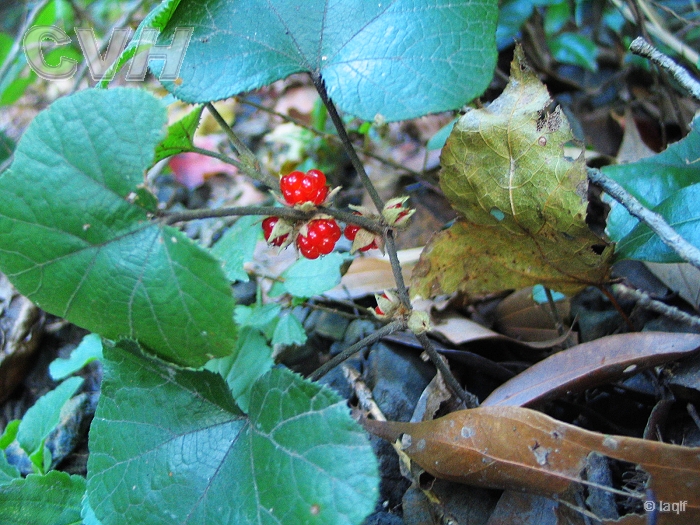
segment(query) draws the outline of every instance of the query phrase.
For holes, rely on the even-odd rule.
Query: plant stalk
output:
[[[343,122],[334,104],[328,94],[323,81],[318,73],[312,73],[311,76],[312,81],[323,103],[326,107],[343,146],[350,159],[353,166],[378,211],[381,212],[384,206],[384,203],[374,187],[365,170],[363,165],[356,152],[348,135]]]
[[[346,360],[354,354],[378,341],[382,338],[396,332],[406,328],[406,323],[402,320],[397,320],[388,324],[354,344],[350,346],[320,367],[309,376],[311,380],[316,381],[322,377],[338,365]]]
[[[700,268],[700,250],[686,240],[671,227],[662,216],[646,208],[632,195],[623,188],[620,184],[603,174],[599,169],[587,168],[587,172],[589,180],[600,187],[611,197],[625,207],[629,213],[647,225],[661,240],[681,257],[697,268]]]
[[[240,169],[250,177],[261,182],[271,188],[277,190],[279,187],[279,180],[269,174],[262,171],[257,158],[251,150],[243,143],[230,126],[216,109],[210,101],[206,106],[207,109],[212,115],[229,139],[234,149],[239,157]]]

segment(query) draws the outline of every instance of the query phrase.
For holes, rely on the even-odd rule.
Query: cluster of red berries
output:
[[[313,207],[321,205],[329,195],[329,188],[326,183],[326,176],[321,170],[311,169],[305,173],[298,171],[294,171],[282,177],[280,187],[285,203],[290,206]],[[341,236],[340,228],[334,219],[322,217],[310,221],[301,226],[295,240],[296,245],[302,255],[310,260],[330,253]],[[283,246],[288,243],[289,236],[295,227],[278,217],[267,217],[262,224],[265,239],[273,246]]]
[[[340,228],[334,219],[326,215],[320,215],[307,222],[293,224],[278,217],[267,217],[262,224],[265,240],[273,246],[284,247],[294,242],[302,255],[310,260],[331,253],[341,236]],[[308,212],[330,199],[331,194],[323,171],[312,169],[304,173],[296,170],[280,178],[280,187],[285,204]],[[353,244],[351,252],[383,248],[383,237],[354,224],[348,223],[343,233]],[[407,197],[400,197],[388,201],[382,211],[383,221],[393,227],[403,227],[414,212],[404,207]],[[378,216],[360,207],[355,207],[355,215],[378,218]]]

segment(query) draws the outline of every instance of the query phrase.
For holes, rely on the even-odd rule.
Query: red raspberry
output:
[[[358,232],[361,228],[359,226],[352,224],[348,224],[344,230],[344,234],[347,239],[353,242]],[[377,247],[376,241],[372,241],[370,244],[359,249],[359,251],[363,252],[367,251],[371,249],[376,249]]]
[[[270,244],[274,246],[281,246],[287,238],[288,234],[278,236],[270,242],[270,236],[274,228],[275,224],[279,221],[279,217],[273,217],[269,217],[263,220],[262,225],[264,236],[266,240]]]
[[[280,187],[285,200],[291,206],[308,202],[318,206],[325,200],[328,194],[328,188],[326,185],[326,177],[322,171],[315,169],[311,169],[305,174],[299,171],[294,171],[282,177],[280,183]]]
[[[302,255],[308,259],[315,259],[322,255],[330,254],[341,235],[341,231],[334,219],[317,219],[309,222],[307,226],[307,236],[300,234],[297,238],[296,243]]]

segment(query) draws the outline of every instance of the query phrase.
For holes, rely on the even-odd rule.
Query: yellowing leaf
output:
[[[463,219],[431,240],[415,270],[412,282],[414,295],[429,296],[458,290],[473,295],[542,284],[565,293],[575,293],[588,284],[599,284],[607,279],[611,249],[589,229],[585,221],[587,202],[587,180],[583,157],[573,160],[564,156],[564,147],[573,137],[566,118],[559,108],[547,114],[551,100],[546,89],[524,63],[522,50],[518,48],[511,69],[511,80],[501,96],[487,108],[469,111],[456,124],[442,153],[441,187],[455,209],[463,215]]]

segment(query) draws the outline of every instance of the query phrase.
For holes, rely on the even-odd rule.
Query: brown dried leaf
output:
[[[636,373],[643,369],[669,362],[693,353],[700,347],[700,334],[656,332],[644,332],[607,336],[557,353],[537,363],[508,381],[492,392],[481,406],[523,406],[549,399],[570,391],[579,391]]]
[[[455,412],[439,419],[418,423],[380,422],[370,421],[364,423],[371,432],[393,441],[403,436],[403,451],[427,472],[439,478],[472,485],[540,494],[553,497],[565,492],[575,483],[588,483],[580,477],[590,453],[596,452],[604,456],[638,465],[650,475],[649,485],[659,501],[674,502],[686,501],[687,505],[681,520],[673,523],[696,523],[700,516],[700,448],[686,447],[628,437],[604,435],[561,422],[526,407],[483,407]]]

